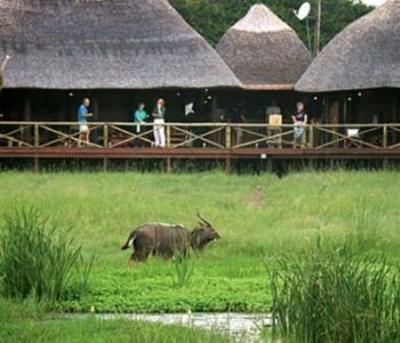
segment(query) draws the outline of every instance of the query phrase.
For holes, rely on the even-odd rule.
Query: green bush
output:
[[[392,342],[400,340],[400,268],[390,265],[382,255],[360,255],[354,253],[352,244],[343,244],[339,247],[321,243],[320,238],[315,247],[310,250],[307,255],[298,256],[294,259],[281,258],[277,269],[271,271],[271,289],[273,300],[272,310],[274,325],[273,332],[276,337],[286,337],[289,341],[302,342]]]
[[[69,238],[70,230],[58,230],[56,226],[50,226],[46,218],[41,215],[39,211],[33,209],[27,210],[23,209],[5,217],[4,227],[0,230],[2,234],[0,244],[0,278],[2,286],[2,291],[6,297],[19,298],[26,298],[31,296],[52,301],[61,299],[68,293],[81,294],[87,287],[92,262],[87,263],[83,260],[80,247],[74,247],[73,239]]]

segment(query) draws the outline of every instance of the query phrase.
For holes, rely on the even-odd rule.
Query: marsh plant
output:
[[[400,340],[400,270],[398,266],[393,266],[381,255],[360,255],[354,253],[352,244],[344,244],[338,246],[323,243],[319,237],[315,246],[304,255],[299,256],[295,259],[281,258],[276,269],[271,272],[271,290],[273,299],[272,312],[274,325],[273,334],[275,338],[296,342],[333,342],[337,343],[346,342],[392,342]]]
[[[194,270],[194,265],[193,260],[190,256],[190,254],[175,253],[173,259],[174,268],[173,281],[174,287],[181,288],[189,284],[193,274]]]
[[[353,211],[349,213],[350,217],[345,219],[349,225],[350,229],[345,238],[346,242],[352,245],[352,249],[361,253],[379,248],[380,243],[382,243],[382,229],[386,223],[387,211],[384,203],[378,203],[371,207],[367,198],[361,197],[358,201]]]
[[[26,298],[30,296],[51,301],[58,300],[72,292],[78,296],[87,289],[89,276],[93,260],[85,262],[82,256],[81,247],[75,245],[73,240],[70,236],[70,230],[60,229],[59,227],[50,225],[48,220],[38,211],[34,209],[23,209],[16,211],[10,215],[6,215],[1,233],[0,248],[0,281],[2,291],[6,297],[17,298]]]

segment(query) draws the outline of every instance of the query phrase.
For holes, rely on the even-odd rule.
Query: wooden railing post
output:
[[[37,123],[35,124],[34,125],[34,147],[38,148],[40,145],[39,127],[39,124]]]
[[[313,148],[314,146],[314,127],[313,125],[309,125],[309,148]]]
[[[171,147],[171,126],[167,124],[166,129],[166,147],[169,148]]]
[[[383,131],[383,148],[387,148],[388,144],[388,129],[387,124],[384,124]]]
[[[108,126],[107,124],[104,124],[103,129],[103,146],[104,148],[108,148],[108,141],[109,143],[108,137],[109,133]]]
[[[230,125],[229,124],[226,126],[225,135],[225,147],[226,149],[230,149],[232,146],[232,129]]]

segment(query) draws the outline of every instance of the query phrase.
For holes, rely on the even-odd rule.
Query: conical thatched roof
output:
[[[293,29],[286,24],[264,5],[259,4],[252,6],[247,15],[228,30],[217,45],[217,51],[247,89],[260,90],[288,90],[293,89],[295,84],[310,63],[311,57],[307,49]]]
[[[8,66],[5,77],[5,87],[10,88],[95,89],[102,88],[121,89],[125,88],[138,89],[173,87],[191,88],[210,87],[240,86],[239,82],[220,57],[202,37],[191,28],[166,0],[0,0],[0,56],[10,54],[12,59]]]
[[[351,24],[340,33],[327,45],[302,77],[296,86],[297,90],[305,92],[327,92],[347,90],[400,87],[400,0],[388,0],[385,4]]]

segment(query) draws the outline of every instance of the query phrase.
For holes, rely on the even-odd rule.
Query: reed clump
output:
[[[194,269],[194,263],[190,257],[190,253],[185,254],[177,253],[174,255],[173,262],[174,266],[173,283],[175,287],[180,288],[189,285],[191,279],[193,275]]]
[[[389,263],[382,254],[368,254],[360,255],[358,249],[354,249],[354,245],[346,243],[336,244],[323,243],[320,237],[316,243],[306,254],[298,255],[295,259],[283,257],[279,259],[278,267],[271,271],[271,289],[273,301],[272,309],[273,321],[273,335],[275,339],[297,342],[322,342],[326,343],[357,342],[394,342],[400,340],[400,270],[398,266]]]
[[[12,298],[23,298],[34,297],[41,300],[54,301],[64,298],[68,295],[74,294],[74,298],[86,291],[93,260],[87,262],[83,259],[81,246],[75,246],[74,240],[70,236],[70,230],[66,230],[50,225],[48,219],[35,209],[22,209],[5,216],[0,242],[0,279],[1,291],[4,296]]]

